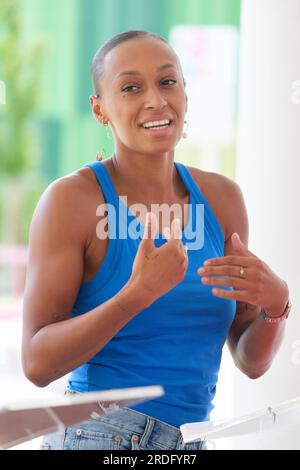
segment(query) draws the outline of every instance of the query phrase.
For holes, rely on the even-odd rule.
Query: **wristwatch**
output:
[[[289,299],[283,312],[280,316],[276,317],[270,317],[264,308],[261,309],[261,315],[264,321],[265,321],[269,323],[278,323],[288,318],[292,305],[290,301]]]

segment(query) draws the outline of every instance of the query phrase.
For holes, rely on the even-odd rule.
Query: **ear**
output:
[[[103,107],[102,105],[99,97],[94,95],[91,95],[89,99],[91,104],[92,112],[97,122],[102,122],[104,118],[105,119]]]

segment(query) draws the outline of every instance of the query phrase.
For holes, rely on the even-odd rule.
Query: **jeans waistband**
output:
[[[116,406],[107,412],[99,403],[100,407],[104,413],[99,417],[99,421],[110,424],[119,428],[125,432],[132,433],[139,436],[139,444],[142,448],[149,440],[158,443],[167,441],[170,448],[180,449],[184,443],[180,429],[157,419],[126,407],[120,407]],[[193,442],[193,449],[199,442],[199,450],[204,442],[201,439]],[[64,394],[75,394],[79,392],[67,389]]]

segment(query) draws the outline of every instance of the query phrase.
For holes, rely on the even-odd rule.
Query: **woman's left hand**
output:
[[[231,235],[231,241],[236,255],[225,256],[220,258],[212,258],[204,262],[204,266],[197,270],[198,274],[202,276],[202,283],[206,285],[221,286],[231,286],[235,290],[229,290],[217,288],[213,288],[212,292],[215,296],[240,301],[259,306],[276,315],[283,311],[289,298],[289,291],[286,282],[279,277],[270,269],[268,265],[247,249],[240,239],[236,232]]]

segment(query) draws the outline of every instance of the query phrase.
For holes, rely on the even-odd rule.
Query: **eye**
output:
[[[135,91],[137,90],[132,90],[135,88],[136,89],[139,87],[135,85],[129,85],[127,86],[123,88],[122,87],[122,92],[126,92],[124,93]]]
[[[171,86],[176,84],[177,82],[177,80],[173,79],[164,79],[166,80],[162,80],[162,84],[167,86]]]

